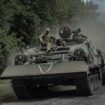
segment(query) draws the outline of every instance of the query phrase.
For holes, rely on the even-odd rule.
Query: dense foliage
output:
[[[7,63],[7,59],[11,52],[12,53],[18,51],[19,47],[23,44],[22,43],[21,40],[17,39],[15,35],[13,34],[10,36],[7,35],[8,32],[4,31],[5,30],[0,30],[0,72],[5,66],[6,68]],[[21,45],[20,44],[21,41]]]
[[[0,56],[7,57],[12,50],[13,52],[13,49],[18,49],[19,47],[24,45],[24,42],[27,46],[29,44],[36,43],[39,33],[44,26],[50,26],[50,27],[55,24],[61,24],[65,21],[69,23],[73,16],[75,16],[78,12],[78,14],[82,14],[84,12],[84,8],[87,8],[87,6],[79,0],[0,0],[0,42],[2,42],[6,45],[5,46],[4,48],[0,50]]]

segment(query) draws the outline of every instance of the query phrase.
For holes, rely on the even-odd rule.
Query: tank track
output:
[[[32,97],[29,90],[28,89],[25,85],[24,80],[13,80],[12,83],[12,87],[18,99],[21,100],[32,99]],[[30,87],[31,87],[31,86],[30,85]]]
[[[46,96],[48,96],[50,94],[51,95],[49,91],[48,90],[48,86],[37,87],[37,86],[34,80],[32,79],[26,79],[22,80],[18,79],[20,80],[12,80],[11,84],[12,82],[12,87],[16,95],[19,100],[28,100],[26,99],[30,100],[28,99],[40,98]]]
[[[47,91],[47,87],[39,87],[39,89],[36,85],[35,81],[32,79],[19,80],[17,78],[16,80],[12,80],[12,86],[14,91],[16,95],[19,100],[34,99],[36,97],[40,97],[40,94],[37,93],[43,93],[44,95],[46,94],[48,90]],[[80,80],[76,83],[77,89],[80,95],[87,96],[95,94],[101,87],[102,85],[102,80],[98,74],[93,74],[95,75],[90,75],[86,77],[88,78],[85,78],[81,80]]]
[[[31,99],[35,98],[38,93],[37,89],[38,91],[38,87],[36,85],[35,81],[32,79],[26,79],[28,80],[24,80],[24,84],[28,91],[30,95]]]
[[[99,77],[98,75],[91,75],[87,77],[88,78],[80,81],[79,82],[77,85],[77,89],[79,93],[80,94],[84,96],[87,96],[95,94],[97,92],[99,92],[97,91],[101,88],[102,84],[102,81]]]

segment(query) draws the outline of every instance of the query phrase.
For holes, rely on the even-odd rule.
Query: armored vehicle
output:
[[[66,38],[62,41],[66,43],[67,44],[63,45],[61,39],[57,40],[62,43],[60,43],[52,50],[48,53],[45,52],[47,51],[41,50],[37,50],[36,48],[30,49],[24,52],[17,55],[14,60],[15,64],[14,66],[9,66],[4,70],[0,76],[0,79],[5,80],[10,78],[11,82],[14,92],[15,92],[18,99],[28,99],[33,98],[36,93],[37,95],[37,89],[41,87],[43,87],[47,88],[59,85],[73,85],[77,87],[78,92],[82,95],[90,95],[94,94],[101,88],[102,82],[102,74],[104,65],[103,60],[103,58],[96,48],[94,48],[90,41],[88,41],[87,37],[83,36],[84,35],[80,35],[72,38]]]

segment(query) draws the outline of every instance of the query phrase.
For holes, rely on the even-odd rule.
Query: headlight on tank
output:
[[[27,61],[27,56],[23,54],[19,55],[18,54],[15,58],[15,65],[22,65],[26,63]]]
[[[20,61],[22,58],[21,54],[19,57]]]

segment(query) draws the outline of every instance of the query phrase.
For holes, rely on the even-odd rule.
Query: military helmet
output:
[[[47,27],[46,30],[48,33],[50,30],[50,28]]]
[[[60,37],[64,39],[67,38],[69,38],[71,34],[71,28],[68,26],[64,26],[60,28],[59,33]]]

